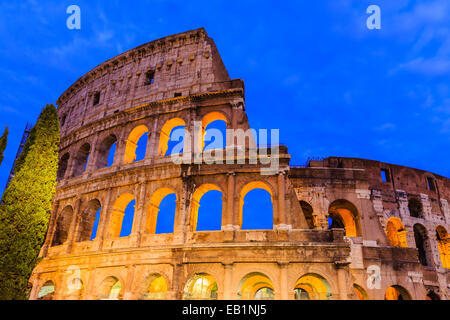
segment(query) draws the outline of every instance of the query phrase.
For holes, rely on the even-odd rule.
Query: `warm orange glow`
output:
[[[191,299],[206,300],[217,299],[217,289],[218,291],[216,280],[210,275],[205,273],[201,273],[195,275],[187,281],[184,291],[184,299]]]
[[[271,280],[265,275],[261,273],[250,273],[244,277],[241,281],[240,285],[239,290],[240,299],[245,300],[253,300],[258,290],[262,288],[268,288],[274,291],[274,288]]]
[[[214,190],[219,191],[223,193],[221,189],[217,186],[213,184],[203,184],[195,190],[192,197],[191,204],[190,222],[191,228],[192,231],[196,231],[197,224],[198,218],[198,212],[200,205],[200,201],[203,196],[208,192]]]
[[[438,226],[436,230],[437,234],[437,240],[440,257],[442,265],[445,268],[450,269],[450,238],[445,228],[441,226]]]
[[[353,287],[355,292],[358,297],[359,300],[368,300],[368,296],[365,290],[360,286],[356,284],[354,284]]]
[[[157,221],[157,217],[160,209],[159,208],[161,201],[168,195],[172,194],[176,194],[176,193],[173,189],[164,187],[159,189],[152,194],[149,205],[148,212],[146,227],[146,232],[149,233],[154,234],[156,230]]]
[[[125,210],[127,206],[131,201],[136,198],[130,193],[124,193],[116,200],[112,208],[108,234],[110,238],[120,237],[120,235],[123,219],[125,214]]]
[[[243,219],[243,215],[244,199],[247,193],[255,189],[262,189],[266,191],[271,195],[271,200],[273,204],[273,194],[271,188],[265,183],[261,181],[254,181],[245,185],[242,189],[240,193],[239,216],[239,225],[242,226]]]
[[[391,217],[388,221],[386,227],[386,234],[390,244],[390,246],[397,247],[408,247],[406,237],[406,231],[400,219],[395,217]]]
[[[165,122],[165,123],[161,130],[159,143],[158,152],[159,156],[164,157],[168,149],[168,143],[170,139],[170,135],[172,131],[175,127],[182,126],[186,126],[186,124],[184,120],[180,118],[174,118]]]
[[[147,284],[143,293],[141,299],[150,300],[162,300],[166,299],[166,293],[168,288],[167,283],[164,277],[159,274],[153,274],[147,279],[146,284]]]
[[[215,121],[220,120],[225,121],[228,125],[228,121],[226,117],[223,113],[219,112],[211,112],[207,114],[202,118],[202,125],[201,140],[198,142],[200,146],[200,150],[203,150],[205,146],[204,138],[206,133],[206,129],[209,124]]]
[[[403,288],[399,286],[392,286],[388,287],[385,293],[385,300],[411,300],[409,293]]]
[[[331,300],[331,289],[326,279],[321,276],[317,274],[306,274],[297,280],[296,284],[294,289],[300,288],[308,292],[309,299],[314,300]]]
[[[141,136],[146,133],[149,132],[148,128],[144,125],[139,125],[132,130],[126,142],[124,160],[124,164],[131,163],[136,160],[136,153],[135,153],[137,146],[137,144]]]

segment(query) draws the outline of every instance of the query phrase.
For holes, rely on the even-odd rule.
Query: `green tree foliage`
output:
[[[39,251],[44,242],[50,215],[52,198],[55,192],[58,161],[59,127],[56,108],[52,105],[47,105],[41,112],[36,124],[31,131],[15,169],[15,174],[8,187],[4,192],[0,206],[0,299],[27,299],[29,295],[28,280],[39,259]]]
[[[6,149],[7,143],[8,131],[8,127],[6,127],[3,134],[0,138],[0,166],[2,162],[4,157],[4,150]]]

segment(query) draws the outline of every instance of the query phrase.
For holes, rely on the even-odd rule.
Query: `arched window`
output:
[[[101,205],[98,199],[94,199],[89,201],[82,211],[80,217],[78,230],[76,235],[75,240],[79,242],[82,241],[88,241],[92,238],[92,234],[97,234],[94,231],[94,226],[96,219],[96,214],[100,212]],[[98,226],[98,221],[97,224]]]
[[[243,278],[240,282],[238,295],[241,300],[248,300],[265,299],[269,300],[274,299],[274,289],[273,284],[269,277],[263,274],[258,272],[253,272],[255,273],[250,273],[243,277]]]
[[[40,300],[53,300],[55,291],[55,286],[53,282],[54,281],[48,280],[50,281],[46,281],[42,287],[40,288],[37,299]]]
[[[58,181],[63,180],[66,173],[68,165],[68,161],[70,157],[69,153],[65,153],[61,158],[59,162],[57,174],[57,177]]]
[[[444,227],[440,226],[438,226],[436,230],[436,236],[440,257],[441,263],[444,268],[450,269],[450,238],[447,231]]]
[[[216,281],[210,274],[203,273],[196,274],[188,280],[185,286],[183,299],[188,300],[217,300],[217,293],[218,289]]]
[[[406,239],[406,231],[400,219],[395,217],[391,217],[388,221],[386,227],[386,234],[390,244],[390,246],[397,247],[408,247]]]
[[[79,176],[86,170],[89,156],[90,152],[90,146],[87,142],[80,147],[80,148],[74,160],[73,178]]]
[[[272,190],[266,183],[258,181],[248,183],[248,184],[243,187],[240,193],[240,213],[239,215],[241,228],[242,230],[259,229],[273,229],[273,203]]]
[[[144,283],[143,289],[140,295],[140,300],[166,300],[166,293],[168,288],[167,283],[164,277],[159,274],[153,274],[147,278]]]
[[[134,213],[135,199],[133,195],[129,193],[125,193],[120,196],[116,201],[112,209],[109,228],[109,237],[111,238],[124,237],[130,235],[132,228]]]
[[[295,294],[295,298],[301,300],[332,300],[331,288],[327,280],[321,276],[313,273],[309,273],[304,275],[297,280],[294,290]]]
[[[440,296],[433,291],[429,291],[426,296],[426,300],[441,300]]]
[[[426,229],[423,225],[419,224],[415,224],[413,228],[416,247],[418,250],[418,255],[420,263],[425,266],[430,265],[431,260],[430,257],[430,251],[428,237]]]
[[[336,200],[330,205],[329,210],[329,228],[344,228],[346,237],[355,237],[360,236],[358,214],[356,207],[350,202],[346,200]]]
[[[98,294],[98,299],[103,300],[118,300],[122,298],[122,286],[121,282],[115,277],[111,276],[109,277],[108,277],[100,284]]]
[[[421,201],[415,198],[411,198],[408,202],[408,207],[410,214],[410,216],[418,218],[422,218],[422,213],[423,209]]]
[[[125,164],[134,162],[135,161],[139,161],[144,159],[146,154],[146,150],[149,130],[145,125],[139,125],[132,130],[126,142],[124,160]]]
[[[385,293],[385,300],[412,300],[410,295],[407,290],[400,286],[396,285],[388,287]]]
[[[195,190],[192,197],[191,204],[191,220],[190,222],[192,231],[219,230],[221,229],[222,210],[222,191],[218,186],[211,184],[203,184]]]
[[[184,141],[185,135],[186,125],[184,120],[180,118],[174,118],[167,121],[162,128],[160,133],[160,137],[158,151],[159,156],[162,157],[170,155],[173,153],[182,153],[184,150]]]
[[[97,152],[97,157],[95,167],[96,170],[102,168],[111,166],[113,164],[116,147],[117,138],[115,135],[111,134],[102,141],[99,146]]]
[[[315,228],[314,223],[313,213],[313,209],[311,205],[305,201],[301,201],[299,202],[304,216],[308,225],[308,226],[310,229],[314,229]]]
[[[202,117],[202,126],[201,131],[202,131],[199,150],[205,150],[206,145],[205,141],[206,139],[210,141],[207,145],[211,144],[210,149],[225,148],[226,144],[226,127],[228,122],[226,116],[219,112],[211,112]],[[207,130],[212,130],[208,135]]]
[[[160,188],[152,194],[149,205],[148,209],[148,213],[146,225],[146,232],[153,234],[172,233],[174,229],[174,225],[176,206],[176,194],[174,190],[170,188]]]
[[[353,287],[357,297],[358,297],[359,300],[369,300],[366,291],[360,286],[356,284],[353,284]]]
[[[67,241],[68,239],[68,235],[73,216],[73,208],[70,206],[66,206],[60,213],[58,216],[56,226],[51,245],[54,246],[60,245]]]
[[[99,228],[101,213],[101,207],[99,207],[95,213],[95,219],[93,224],[92,229],[91,235],[89,240],[92,241],[96,238],[99,230],[98,228]]]

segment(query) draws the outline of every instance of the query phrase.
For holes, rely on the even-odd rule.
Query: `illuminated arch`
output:
[[[163,187],[155,191],[152,195],[150,199],[147,218],[146,227],[146,232],[153,234],[156,232],[157,220],[158,214],[160,210],[160,205],[162,200],[167,196],[171,194],[177,194],[172,188]]]
[[[60,245],[64,243],[68,240],[68,236],[73,216],[74,213],[71,205],[67,206],[62,210],[58,216],[56,226],[53,237],[52,241],[51,246],[55,246]]]
[[[217,293],[218,289],[216,281],[212,276],[206,273],[197,273],[188,280],[185,286],[184,291],[183,300],[217,300]]]
[[[239,286],[239,290],[238,295],[241,300],[267,299],[274,299],[274,287],[272,282],[269,277],[262,273],[257,272],[253,272],[248,274],[241,279]],[[264,289],[264,292],[259,290]]]
[[[113,149],[114,144],[117,142],[117,138],[114,134],[110,134],[110,135],[103,139],[96,150],[97,154],[95,166],[96,171],[97,170],[108,166],[108,160],[110,153]]]
[[[264,182],[260,181],[254,181],[247,184],[241,189],[239,199],[240,199],[239,208],[239,224],[242,229],[243,217],[244,200],[246,195],[251,191],[255,189],[262,189],[266,191],[270,194],[270,198],[273,206],[273,194],[272,190],[269,186],[269,185]],[[273,211],[272,209],[272,213],[273,215]]]
[[[140,300],[165,300],[167,297],[167,292],[168,288],[167,283],[164,277],[161,274],[155,273],[146,278],[144,284],[143,289],[140,294]]]
[[[197,188],[194,192],[192,196],[191,202],[190,221],[191,230],[196,232],[198,217],[198,213],[200,206],[200,201],[203,196],[208,192],[213,190],[221,192],[223,194],[222,190],[217,186],[213,184],[203,184]]]
[[[359,300],[369,300],[367,292],[364,289],[364,288],[356,284],[353,284],[353,288]]]
[[[54,298],[55,290],[55,286],[53,281],[49,280],[44,283],[44,284],[40,289],[37,298],[39,300],[53,300]]]
[[[125,149],[124,162],[125,164],[134,162],[136,159],[136,147],[137,149],[139,139],[145,134],[149,132],[148,128],[144,125],[139,125],[132,130],[127,139]]]
[[[440,258],[442,265],[445,268],[450,269],[450,238],[446,229],[442,226],[438,226],[436,229],[436,235]]]
[[[206,129],[209,124],[215,121],[219,120],[224,121],[228,126],[228,121],[226,117],[223,113],[214,111],[207,114],[202,118],[202,125],[201,140],[199,141],[200,147],[199,151],[200,150],[204,150],[205,144],[204,138],[206,133]]]
[[[187,126],[184,120],[180,118],[173,118],[167,121],[166,121],[161,130],[160,135],[158,150],[158,155],[162,157],[166,155],[168,148],[168,143],[170,139],[170,135],[172,131],[175,127],[183,126]]]
[[[359,215],[357,210],[355,206],[349,201],[340,199],[341,200],[337,200],[330,204],[329,211],[329,216],[332,221],[330,228],[345,228],[345,235],[348,237],[356,237],[360,235],[358,220]]]
[[[406,231],[400,219],[395,217],[391,217],[388,221],[386,225],[386,234],[390,244],[390,246],[395,247],[408,247],[406,237]]]
[[[308,273],[299,278],[296,283],[294,289],[296,293],[296,298],[302,297],[308,300],[332,300],[331,287],[326,279],[320,275],[313,273]],[[296,289],[300,289],[307,293],[307,294],[300,295],[297,293],[302,291]]]
[[[96,213],[101,207],[100,200],[94,199],[89,201],[82,211],[81,214],[76,236],[75,237],[75,241],[79,242],[91,240],[90,239],[93,231],[94,223],[96,219]]]
[[[393,285],[393,286],[388,287],[385,293],[385,300],[412,300],[410,295],[407,290],[402,287],[397,285]]]
[[[98,299],[103,300],[118,300],[122,299],[122,285],[119,279],[113,276],[109,276],[103,280],[99,287],[98,294]]]
[[[136,198],[130,193],[124,193],[116,200],[112,208],[111,212],[111,216],[109,226],[109,238],[116,238],[120,236],[122,228],[123,221],[125,216],[125,211],[128,205],[132,201]]]

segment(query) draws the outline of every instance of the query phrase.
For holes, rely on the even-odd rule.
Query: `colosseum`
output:
[[[255,144],[250,135],[228,137],[228,132],[251,133],[245,110],[244,81],[230,78],[213,41],[202,28],[155,40],[121,54],[101,64],[78,79],[57,101],[61,130],[58,182],[46,239],[40,253],[41,260],[30,278],[31,289],[30,299],[182,299],[379,300],[445,300],[449,298],[450,274],[450,240],[447,232],[450,226],[450,179],[429,172],[372,160],[337,157],[315,159],[302,166],[291,165],[287,146]],[[246,196],[256,190],[262,190],[272,204],[272,228],[254,229],[246,227]],[[211,191],[220,192],[219,228],[212,230],[197,230],[202,197]],[[227,129],[226,146],[222,149],[204,150],[207,126],[216,121],[223,122]],[[158,232],[160,205],[167,196],[174,196],[174,218],[172,232]],[[194,131],[193,138],[184,138],[179,162],[167,154],[175,128],[182,128],[187,135]],[[129,234],[121,232],[129,203],[134,203]],[[221,163],[213,161],[224,149],[228,160]],[[137,156],[137,148],[145,148],[144,157]]]

